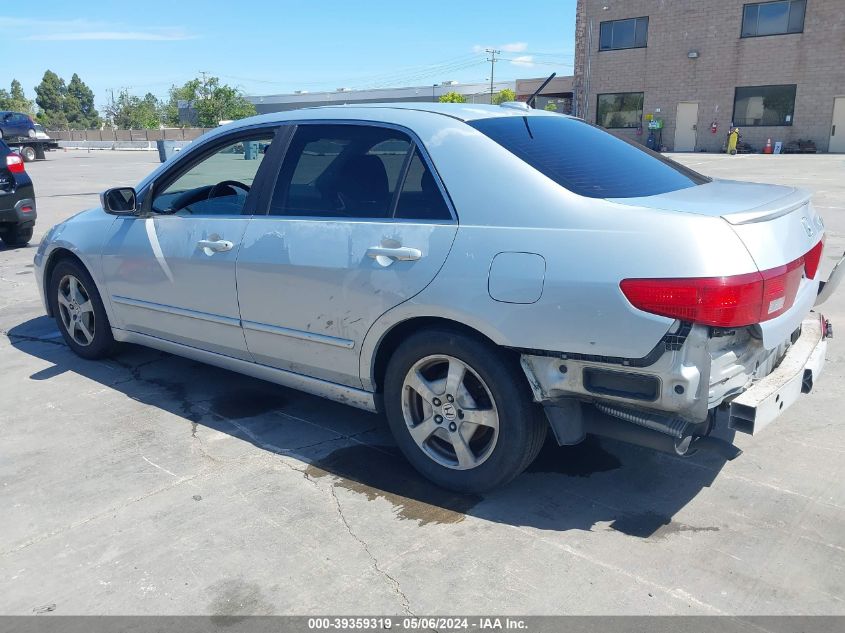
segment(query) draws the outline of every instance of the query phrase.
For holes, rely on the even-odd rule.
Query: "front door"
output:
[[[191,154],[178,161],[152,185],[152,197],[143,201],[149,217],[121,217],[115,221],[103,249],[102,265],[110,301],[118,321],[117,327],[237,358],[250,359],[242,332],[237,300],[235,264],[249,218],[248,212],[255,205],[252,190],[273,132],[265,130],[221,141],[201,154],[199,161]]]
[[[829,152],[845,153],[845,97],[837,97],[834,101],[834,109],[831,130],[831,135],[830,139]]]
[[[675,130],[674,151],[678,152],[695,150],[697,133],[698,109],[698,103],[690,102],[680,102],[677,107],[676,126]]]
[[[362,124],[305,124],[296,126],[274,189],[268,215],[250,219],[238,261],[237,281],[242,321],[249,350],[256,362],[354,387],[360,387],[359,360],[361,345],[369,328],[381,314],[420,292],[435,277],[450,249],[458,226],[426,156],[407,133],[393,128]]]

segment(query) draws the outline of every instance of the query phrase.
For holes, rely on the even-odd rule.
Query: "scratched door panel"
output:
[[[358,359],[362,340],[373,322],[386,311],[419,293],[435,276],[449,253],[456,231],[455,223],[408,223],[392,221],[344,221],[257,216],[250,220],[238,259],[238,290],[245,335],[249,349],[257,362],[351,386],[361,387]],[[367,253],[373,246],[402,245],[420,252],[417,260],[380,260]]]
[[[102,266],[110,301],[119,322],[114,326],[242,359],[251,359],[247,351],[239,321],[235,273],[236,256],[248,221],[248,216],[199,217],[169,215],[149,218],[126,217],[118,219],[113,225],[103,249]],[[201,241],[232,241],[231,250],[214,252],[202,247]]]

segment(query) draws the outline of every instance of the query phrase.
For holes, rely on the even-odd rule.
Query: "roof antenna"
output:
[[[528,99],[527,103],[529,107],[534,108],[535,104],[536,98],[540,93],[551,81],[557,74],[553,72]]]

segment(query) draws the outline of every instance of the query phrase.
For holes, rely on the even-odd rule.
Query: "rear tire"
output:
[[[48,296],[57,325],[68,346],[79,356],[92,360],[103,358],[112,354],[116,345],[100,295],[92,278],[85,268],[77,260],[66,259],[59,262],[54,268],[48,287]]]
[[[446,327],[418,332],[401,344],[388,362],[384,390],[387,419],[400,450],[421,474],[441,487],[464,493],[480,493],[506,484],[523,472],[537,456],[546,438],[547,425],[540,409],[531,399],[531,392],[515,358],[479,338]]]
[[[23,159],[26,163],[32,162],[36,160],[36,152],[35,148],[27,146],[22,148],[21,154]]]
[[[33,227],[22,228],[17,225],[7,229],[0,236],[5,245],[9,247],[19,247],[26,246],[32,238],[33,234]]]

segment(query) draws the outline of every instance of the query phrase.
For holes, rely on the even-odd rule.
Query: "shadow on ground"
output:
[[[719,526],[691,526],[675,522],[672,517],[716,478],[725,461],[710,453],[682,459],[612,441],[592,438],[575,447],[560,447],[548,441],[534,464],[512,484],[483,496],[453,494],[431,485],[411,468],[391,442],[384,418],[231,372],[148,349],[126,345],[112,360],[95,362],[79,359],[65,345],[52,320],[45,316],[22,323],[7,332],[13,347],[52,365],[20,380],[49,380],[65,372],[73,372],[115,390],[139,402],[181,416],[193,435],[200,425],[230,434],[271,452],[292,456],[305,464],[305,474],[314,479],[330,478],[331,483],[372,499],[381,498],[392,503],[396,519],[430,523],[455,523],[469,515],[497,522],[557,531],[611,529],[634,537],[656,539],[677,532],[718,530]],[[309,426],[331,435],[317,442],[305,432]],[[302,424],[303,433],[291,432],[291,420]]]

